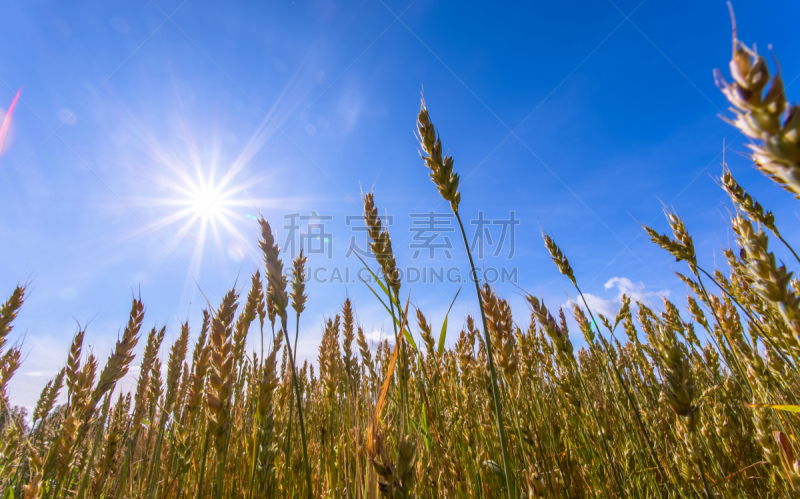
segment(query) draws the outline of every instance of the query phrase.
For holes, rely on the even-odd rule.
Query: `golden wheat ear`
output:
[[[800,107],[796,104],[789,105],[779,65],[776,57],[777,71],[771,81],[771,86],[767,89],[771,75],[765,58],[758,54],[755,46],[751,49],[739,41],[733,11],[730,5],[733,30],[733,53],[729,66],[733,82],[727,82],[718,69],[714,71],[715,82],[727,99],[733,105],[734,119],[724,119],[739,129],[742,133],[756,142],[747,145],[752,151],[751,157],[758,169],[800,200]]]
[[[1,352],[7,341],[7,338],[12,328],[11,323],[16,317],[24,301],[26,287],[17,285],[10,297],[0,307],[0,350]]]
[[[417,126],[418,141],[422,150],[421,156],[430,171],[429,176],[443,199],[449,202],[453,211],[457,213],[460,202],[459,177],[453,168],[454,161],[452,156],[448,155],[443,157],[441,141],[432,122],[423,96],[421,100],[420,111],[418,115]]]

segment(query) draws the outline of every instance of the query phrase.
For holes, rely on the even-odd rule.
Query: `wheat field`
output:
[[[7,384],[23,362],[21,349],[9,343],[13,322],[23,304],[27,287],[19,284],[0,308],[0,494],[1,498],[355,498],[714,497],[793,497],[800,489],[800,399],[800,283],[790,271],[800,260],[782,237],[773,214],[751,197],[724,166],[718,184],[729,196],[735,246],[725,250],[725,269],[702,268],[698,263],[692,237],[678,214],[664,209],[672,234],[642,229],[678,263],[687,292],[679,305],[665,299],[658,309],[625,297],[614,318],[594,314],[584,301],[568,310],[549,308],[543,300],[527,293],[528,309],[514,310],[492,287],[480,284],[466,240],[480,316],[468,317],[452,349],[445,347],[444,330],[434,330],[423,311],[409,307],[413,291],[402,287],[387,227],[382,227],[374,192],[363,195],[364,217],[377,263],[375,292],[393,325],[394,339],[373,349],[355,319],[358,304],[346,299],[325,326],[316,364],[295,364],[296,337],[306,300],[305,256],[285,263],[268,221],[261,218],[259,244],[265,264],[243,289],[232,288],[220,303],[204,311],[202,329],[193,336],[185,323],[172,346],[163,344],[165,329],[142,330],[145,303],[134,298],[128,322],[111,356],[104,360],[84,350],[84,331],[74,336],[65,367],[46,385],[29,419],[8,404]],[[738,40],[735,27],[728,82],[720,71],[714,73],[719,87],[732,106],[728,121],[750,139],[752,163],[774,184],[800,199],[800,108],[786,99],[780,72],[772,76],[765,58]],[[459,179],[423,99],[416,126],[423,161],[441,197],[448,202],[461,229]],[[542,237],[556,267],[582,299],[580,280],[557,243],[545,232]],[[115,384],[128,373],[138,343],[145,343],[135,392],[120,393]],[[567,315],[577,323],[587,347],[576,350],[569,338]],[[798,261],[779,262],[770,250],[769,242],[787,247]]]

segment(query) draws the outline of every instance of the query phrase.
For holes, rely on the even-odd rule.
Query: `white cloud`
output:
[[[613,316],[615,313],[615,307],[613,301],[604,299],[589,293],[584,293],[584,297],[590,309],[605,316]],[[573,300],[576,303],[582,303],[579,299],[577,301]]]
[[[669,290],[653,291],[645,292],[645,286],[642,282],[634,283],[629,279],[624,277],[613,277],[603,285],[605,289],[617,288],[618,292],[617,301],[621,301],[622,295],[624,294],[630,297],[633,302],[645,302],[652,297],[660,297],[667,298],[671,295]]]
[[[370,347],[374,349],[374,348],[385,340],[388,340],[389,344],[393,344],[395,339],[393,334],[388,334],[380,330],[376,330],[369,333],[365,333],[365,337],[370,345]]]
[[[54,376],[59,373],[57,372],[59,371],[34,371],[30,372],[26,372],[20,374],[26,376],[35,377],[50,376]]]
[[[628,296],[633,303],[640,302],[648,303],[652,298],[667,298],[671,295],[669,290],[650,291],[646,291],[644,283],[640,282],[635,283],[627,277],[613,277],[603,285],[606,290],[616,289],[616,296],[610,299],[584,292],[584,296],[589,307],[592,311],[602,314],[607,317],[613,318],[619,309],[623,295]],[[576,303],[581,303],[579,297],[570,299]]]

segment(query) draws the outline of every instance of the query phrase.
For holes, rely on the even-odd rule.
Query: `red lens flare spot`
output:
[[[8,110],[5,114],[2,124],[0,127],[0,155],[2,155],[6,136],[10,127],[12,116],[20,95],[22,89],[19,89],[14,98]]]

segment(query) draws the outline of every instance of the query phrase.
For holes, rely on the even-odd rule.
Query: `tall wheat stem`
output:
[[[306,436],[302,405],[301,395],[297,379],[297,375],[294,358],[285,320],[281,322],[285,340],[287,342],[288,358],[289,356],[292,372],[292,381],[297,401],[298,412],[298,416],[300,427],[302,446],[307,488],[307,497],[311,498],[313,493],[312,489],[311,472],[308,459]],[[297,327],[299,332],[299,313],[297,319]]]
[[[197,493],[196,499],[200,499],[202,497],[202,493],[206,466],[207,462],[207,458],[210,441],[211,430],[208,426],[205,432],[205,439],[202,454],[200,470]]]
[[[692,449],[694,453],[697,458],[700,474],[704,488],[707,499],[711,499],[713,497],[710,492],[708,486],[707,480],[705,475],[704,468],[702,461],[702,457],[697,453],[696,448],[696,439],[694,435],[692,435]]]
[[[290,467],[291,445],[292,433],[291,428],[293,421],[294,413],[293,415],[294,403],[294,391],[290,391],[289,409],[289,413],[287,421],[287,433],[285,449],[286,457],[284,465],[284,475],[285,489],[288,494],[290,484]],[[297,345],[299,334],[299,312],[296,316],[296,324],[295,345]]]
[[[759,331],[762,340],[774,349],[775,353],[781,357],[784,361],[792,367],[796,368],[797,359],[795,357],[794,362],[787,358],[781,349],[777,347],[769,336],[761,328],[759,323],[749,310],[734,296],[717,281],[714,277],[701,267],[696,268],[705,275],[735,304],[745,313],[752,323]],[[700,281],[700,276],[696,273],[699,283],[704,291],[706,290]]]
[[[459,225],[460,230],[470,264],[472,279],[475,285],[482,321],[484,335],[492,386],[492,394],[495,410],[499,435],[508,495],[510,499],[517,499],[516,486],[513,472],[511,468],[513,464],[508,453],[505,432],[501,403],[495,366],[492,350],[492,342],[488,332],[487,323],[480,291],[480,287],[478,283],[477,274],[461,218],[458,211],[454,209],[453,212]]]
[[[697,279],[702,293],[705,299],[704,301],[708,304],[717,325],[720,329],[724,338],[728,341],[729,347],[733,353],[733,358],[739,371],[741,378],[745,380],[745,383],[750,392],[751,396],[755,396],[755,391],[747,375],[746,371],[742,366],[734,348],[733,344],[725,332],[725,328],[723,328],[722,323],[717,314],[717,311],[710,305],[711,303],[710,296],[705,287],[697,267],[692,266],[692,271]]]
[[[649,434],[642,420],[638,402],[634,399],[629,390],[627,383],[622,377],[615,363],[611,362],[615,375],[632,407],[633,407],[636,420],[645,440],[652,459],[657,468],[659,474],[661,475],[662,471]],[[588,304],[580,288],[575,283],[575,286],[590,316],[600,338],[607,350],[610,346],[603,336]],[[663,497],[660,488],[657,487],[659,497]]]

